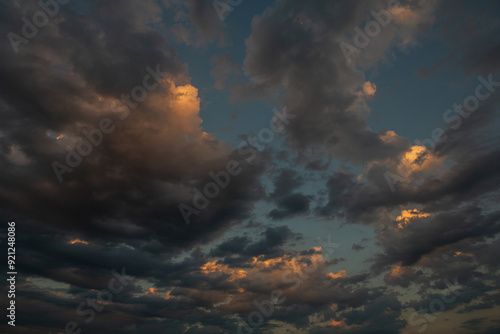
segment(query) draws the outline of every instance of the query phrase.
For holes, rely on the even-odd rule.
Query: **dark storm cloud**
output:
[[[359,251],[360,250],[364,249],[365,247],[358,244],[354,243],[351,248],[353,250]]]
[[[467,329],[471,330],[475,330],[478,326],[479,325],[485,321],[483,320],[487,320],[487,318],[475,318],[463,322],[461,327]]]
[[[492,97],[472,116],[464,120],[459,130],[446,128],[447,141],[436,146],[432,156],[428,155],[424,160],[447,158],[451,168],[438,167],[438,173],[433,174],[418,170],[395,185],[395,191],[391,192],[384,174],[388,169],[401,175],[397,168],[398,164],[391,160],[375,162],[364,171],[361,177],[346,171],[337,171],[327,183],[328,203],[316,209],[321,215],[344,218],[351,223],[371,224],[376,227],[378,242],[383,251],[374,257],[373,272],[377,274],[389,271],[390,266],[402,264],[401,273],[397,275],[385,274],[385,284],[407,287],[413,283],[429,288],[429,280],[441,280],[445,278],[473,276],[480,280],[492,277],[498,266],[490,256],[498,246],[498,241],[490,242],[499,232],[500,217],[496,207],[500,182],[498,171],[499,162],[498,136],[494,129],[498,98]],[[416,209],[431,216],[411,219],[408,224],[399,229],[395,217],[401,215],[401,211]],[[418,268],[414,270],[412,266],[424,267],[433,271],[432,277],[425,277]],[[479,263],[488,263],[488,274],[479,272]],[[486,287],[473,295],[479,298],[492,288]]]
[[[248,237],[235,237],[231,239],[222,243],[215,249],[211,251],[210,255],[217,257],[221,257],[223,256],[237,254],[241,254],[243,250],[247,247],[250,241]]]
[[[405,305],[416,310],[423,308],[428,308],[431,302],[444,296],[453,302],[445,304],[447,310],[457,309],[457,313],[470,313],[478,310],[489,309],[498,305],[499,295],[497,290],[498,282],[498,277],[496,273],[499,267],[499,263],[483,265],[483,254],[495,252],[498,247],[499,242],[480,241],[476,242],[470,239],[465,239],[452,245],[445,246],[431,254],[427,255],[414,266],[398,267],[385,275],[384,279],[388,284],[406,286],[413,284],[414,288],[418,288],[418,298]],[[425,274],[419,269],[414,268],[425,268]]]
[[[381,231],[379,237],[383,243],[385,251],[384,255],[379,255],[374,266],[378,267],[401,261],[403,265],[411,265],[418,261],[423,255],[428,254],[441,247],[458,242],[464,239],[474,239],[486,237],[492,237],[500,231],[500,213],[487,214],[482,212],[480,208],[470,206],[448,213],[442,213],[430,218],[418,220],[401,230],[393,230]]]
[[[310,161],[306,166],[307,169],[318,171],[323,171],[328,169],[330,163],[329,161],[325,162],[320,160],[312,160],[314,161]]]
[[[350,200],[352,200],[351,195],[357,185],[354,179],[354,175],[347,172],[342,172],[338,171],[328,181],[326,185],[328,190],[328,203],[323,207],[319,208],[319,213],[323,215],[340,214],[349,207]]]
[[[500,157],[494,132],[483,131],[494,123],[495,97],[468,119],[456,133],[447,128],[448,141],[437,146],[434,155],[451,159],[451,164],[435,175],[417,174],[415,183],[398,183],[393,194],[389,189],[383,172],[397,169],[399,160],[410,146],[409,141],[395,134],[370,130],[366,116],[374,88],[359,69],[374,66],[394,47],[405,50],[404,44],[432,23],[434,1],[401,1],[419,22],[414,25],[392,24],[355,61],[355,67],[348,66],[338,45],[375,10],[385,9],[387,2],[278,0],[253,20],[244,69],[251,83],[242,84],[243,72],[228,54],[214,58],[216,89],[234,87],[233,98],[268,97],[277,91],[296,118],[287,129],[289,147],[297,151],[281,151],[275,155],[283,161],[297,153],[299,162],[310,171],[326,173],[332,156],[367,167],[360,175],[342,167],[326,183],[327,204],[311,209],[312,197],[299,192],[308,176],[286,168],[273,175],[274,192],[266,194],[260,180],[271,164],[272,153],[259,153],[252,163],[203,130],[197,89],[191,85],[188,69],[175,52],[171,38],[194,47],[225,39],[211,0],[105,1],[69,4],[16,55],[5,38],[0,46],[0,169],[0,219],[18,221],[19,266],[23,271],[18,283],[18,319],[23,333],[60,332],[67,321],[77,321],[83,332],[128,334],[168,332],[207,333],[234,332],[238,325],[235,315],[244,318],[256,310],[254,302],[268,297],[274,289],[281,289],[287,300],[269,318],[312,333],[398,333],[407,323],[401,318],[403,307],[424,307],[438,295],[427,290],[443,288],[435,281],[455,277],[468,287],[453,307],[468,312],[499,307],[497,255],[500,241],[491,239],[500,233],[500,214],[497,210]],[[254,204],[265,199],[277,205],[268,215],[275,220],[305,215],[312,209],[322,218],[343,218],[349,223],[374,226],[381,253],[374,255],[372,272],[351,273],[344,258],[325,260],[321,248],[286,250],[302,237],[287,226],[271,227],[252,221],[245,226],[263,228],[260,234],[240,235],[213,245],[230,227],[252,218]],[[73,148],[81,137],[81,129],[94,129],[104,116],[112,119],[117,129],[59,184],[50,163],[64,160],[67,145]],[[239,162],[243,170],[186,225],[177,204],[192,203],[194,191],[215,180],[208,173],[223,171],[231,159]],[[107,287],[113,269],[123,269],[132,279],[126,290],[116,295],[89,325],[75,311],[80,303],[96,296],[96,291]],[[143,82],[147,65],[169,74],[122,123],[110,103]],[[460,64],[472,74],[497,68],[498,44],[478,44],[477,54],[463,54]],[[21,7],[13,1],[0,10],[0,32],[20,31],[21,17],[39,9],[34,3]],[[418,287],[419,300],[402,305],[394,288],[413,285]],[[416,206],[430,216],[413,218],[400,229],[395,217]],[[279,325],[268,323],[253,333],[264,333]],[[463,324],[465,329],[485,322],[477,318]],[[167,27],[164,18],[174,13],[176,25]],[[320,327],[311,320],[317,318],[334,324]],[[382,273],[385,286],[373,284]],[[2,288],[0,302],[6,302],[6,287]],[[354,251],[365,248],[351,244]]]
[[[384,296],[380,296],[373,301],[365,305],[364,310],[360,311],[356,310],[346,312],[342,314],[346,319],[346,323],[349,325],[361,325],[366,326],[363,331],[355,331],[362,333],[367,331],[369,327],[365,325],[368,322],[373,322],[372,327],[375,325],[377,329],[381,334],[382,332],[389,333],[394,333],[398,332],[398,329],[405,323],[401,320],[396,320],[399,314],[401,307],[401,305],[394,294],[389,294]]]
[[[285,87],[286,95],[284,102],[297,117],[287,129],[289,143],[295,148],[301,150],[315,149],[334,154],[338,157],[356,163],[362,163],[377,159],[391,157],[407,149],[410,143],[405,139],[396,135],[391,142],[382,140],[383,133],[375,133],[368,127],[364,114],[366,100],[374,93],[363,89],[366,82],[362,73],[355,68],[348,65],[339,45],[343,38],[364,20],[367,13],[360,8],[383,9],[388,4],[379,0],[367,3],[340,1],[320,1],[307,4],[301,1],[277,1],[276,5],[255,18],[252,23],[252,34],[246,42],[247,54],[243,68],[250,76],[251,82],[243,87],[236,85],[235,95],[246,96],[257,96],[263,92],[272,92],[278,87]],[[373,48],[380,51],[363,53],[359,61],[370,66],[385,58],[385,49],[398,43],[396,26],[387,29],[377,38],[373,38]],[[426,15],[420,12],[424,6],[428,10],[433,7],[434,3],[427,7],[419,3],[410,6],[424,23]],[[405,27],[408,39],[419,29]]]
[[[394,211],[396,215],[403,209],[411,209],[420,204],[425,212],[453,211],[460,203],[466,205],[484,196],[490,201],[497,197],[500,180],[496,166],[500,166],[500,155],[497,144],[500,139],[494,129],[494,120],[497,114],[494,108],[499,102],[497,97],[493,97],[467,119],[463,119],[461,127],[457,130],[445,126],[446,141],[437,145],[434,152],[426,151],[427,155],[423,157],[424,161],[437,164],[435,168],[428,171],[419,171],[415,161],[413,173],[406,174],[408,168],[400,165],[401,156],[386,160],[373,162],[362,174],[362,179],[348,171],[337,171],[327,182],[328,198],[327,204],[316,209],[320,214],[328,216],[333,215],[344,217],[351,223],[385,224],[392,220],[394,216],[390,217],[389,212]],[[388,171],[402,178],[394,183],[394,192],[392,192],[386,177]],[[439,165],[439,159],[447,159],[451,166],[447,168]]]
[[[446,247],[435,253],[435,256],[425,258],[422,262],[428,268],[432,270],[432,279],[437,279],[440,277],[464,277],[471,276],[484,279],[490,279],[490,277],[495,277],[495,273],[498,269],[500,265],[497,260],[495,263],[492,255],[500,248],[500,242],[497,240],[492,242],[487,239],[474,242],[466,239],[454,244]],[[481,270],[483,264],[487,271]]]
[[[177,332],[185,329],[185,323],[203,322],[207,326],[228,326],[221,313],[220,320],[213,321],[213,312],[196,311],[196,307],[212,308],[212,304],[226,301],[225,291],[233,291],[234,283],[201,274],[200,267],[206,262],[205,255],[196,249],[180,263],[171,262],[172,257],[215,238],[233,223],[249,217],[255,201],[265,197],[259,179],[265,168],[266,156],[258,156],[250,165],[240,155],[202,130],[197,89],[190,85],[186,65],[180,61],[168,38],[163,34],[162,9],[156,1],[136,2],[91,1],[76,7],[67,6],[34,38],[16,54],[6,40],[2,41],[0,70],[1,86],[0,165],[5,172],[0,179],[0,197],[2,213],[19,222],[18,242],[26,254],[19,262],[24,277],[49,280],[48,286],[63,284],[61,289],[39,288],[38,283],[21,285],[18,302],[29,307],[20,306],[18,311],[23,314],[38,314],[30,317],[20,316],[19,324],[39,326],[34,329],[22,328],[26,333],[39,333],[41,328],[59,332],[68,321],[75,321],[86,331],[97,333],[150,333],[158,331],[158,326]],[[179,203],[192,200],[192,190],[213,181],[208,172],[224,170],[228,160],[239,160],[244,171],[230,182],[217,198],[212,199],[203,213],[193,218],[190,226],[186,225],[177,207]],[[66,146],[73,147],[82,139],[81,129],[95,129],[103,117],[111,119],[116,127],[91,154],[59,183],[50,164],[54,161],[65,162]],[[129,289],[114,297],[115,301],[89,325],[74,313],[78,305],[97,290],[105,288],[110,277],[110,269],[122,270],[142,281],[130,283]],[[128,119],[120,121],[124,109],[112,110],[112,102],[144,82],[147,65],[168,75],[137,109],[131,107]],[[6,4],[2,12],[2,31],[19,31],[22,16],[40,8]],[[256,243],[254,252],[278,246],[291,232],[269,230],[260,244]],[[144,294],[152,284],[162,291],[163,297]],[[213,286],[213,293],[202,293],[204,283]],[[193,9],[191,19],[201,21],[200,13]],[[173,298],[164,299],[168,290]],[[191,2],[191,6],[199,6],[201,2]],[[84,243],[70,243],[78,238]]]
[[[270,196],[273,198],[279,198],[292,193],[292,191],[300,187],[303,183],[302,177],[300,176],[298,172],[290,169],[282,169],[279,173],[274,179],[274,187],[275,187],[273,192]]]
[[[177,54],[164,36],[149,25],[161,25],[161,7],[154,1],[140,3],[103,1],[85,3],[86,15],[76,12],[73,7],[64,8],[28,45],[22,45],[19,54],[15,54],[7,43],[0,51],[5,61],[0,66],[0,74],[3,78],[0,98],[2,102],[2,123],[0,131],[2,147],[0,163],[5,173],[1,176],[3,208],[15,214],[30,206],[27,216],[70,228],[78,228],[93,241],[100,238],[116,242],[128,240],[136,246],[142,238],[141,247],[153,253],[169,251],[178,246],[186,247],[193,240],[218,233],[214,225],[224,226],[232,220],[246,217],[255,199],[264,196],[257,179],[264,169],[258,158],[246,168],[240,177],[235,177],[219,197],[213,200],[204,214],[194,218],[192,227],[185,226],[177,206],[180,202],[192,200],[191,190],[195,187],[201,188],[210,180],[208,172],[223,170],[231,154],[229,147],[203,132],[199,125],[199,104],[194,87],[188,85],[186,66],[179,61]],[[115,132],[105,136],[102,144],[71,173],[64,174],[64,182],[59,184],[51,166],[53,161],[64,162],[66,146],[73,147],[83,137],[79,130],[96,128],[103,117],[109,117],[116,126]],[[122,122],[118,117],[124,113],[112,111],[109,105],[122,94],[129,94],[132,88],[143,83],[146,65],[170,74],[136,109],[130,108],[130,116]],[[16,31],[24,11],[19,7],[8,5],[9,18],[2,22],[3,29]],[[48,133],[64,134],[57,140]],[[234,154],[235,160],[242,160],[241,156]]]
[[[398,319],[401,309],[401,305],[393,292],[386,291],[378,289],[373,289],[370,294],[365,296],[364,306],[361,308],[356,307],[353,309],[346,310],[337,314],[342,317],[336,317],[336,321],[342,320],[342,326],[329,326],[325,328],[317,327],[310,330],[311,333],[378,333],[399,333],[398,329],[404,328],[405,321]],[[344,324],[357,326],[346,328]],[[323,312],[330,317],[332,315],[325,312]]]
[[[277,200],[277,209],[273,209],[268,215],[273,219],[277,220],[295,216],[309,212],[309,206],[310,198],[302,194],[295,193]]]
[[[424,275],[421,270],[415,271],[410,268],[404,268],[400,268],[400,272],[394,274],[390,272],[384,276],[384,282],[389,285],[394,286],[400,286],[404,288],[409,287],[411,283],[420,284],[424,283],[420,276]]]
[[[240,263],[245,262],[255,256],[276,257],[283,255],[284,251],[282,247],[289,241],[293,241],[298,239],[301,235],[294,233],[286,226],[281,226],[279,227],[269,227],[261,234],[261,238],[259,241],[253,242],[247,237],[235,237],[224,242],[219,245],[210,252],[210,255],[216,257],[224,257],[236,255],[240,255],[240,256],[235,263]],[[226,259],[225,263],[230,263],[234,261]]]
[[[276,203],[277,208],[270,211],[268,215],[272,219],[277,220],[295,216],[307,213],[309,210],[310,197],[299,193],[291,193],[298,188],[304,183],[303,179],[298,172],[290,169],[282,169],[274,179],[274,191],[270,194],[270,198]]]
[[[147,327],[158,328],[152,318],[161,318],[167,315],[172,321],[162,325],[173,330],[179,325],[174,324],[182,320],[194,323],[198,321],[209,323],[214,314],[195,311],[196,307],[201,306],[211,308],[213,303],[225,301],[224,293],[216,291],[231,291],[231,285],[223,281],[212,280],[200,273],[199,268],[204,262],[204,255],[197,251],[179,263],[170,262],[165,258],[153,257],[143,252],[123,246],[113,246],[109,244],[70,244],[68,235],[61,231],[43,229],[45,236],[41,237],[40,226],[32,225],[17,242],[25,247],[26,255],[18,265],[23,267],[23,277],[45,277],[64,284],[70,284],[70,288],[51,288],[41,289],[34,284],[26,283],[18,284],[18,301],[24,305],[17,310],[25,314],[40,314],[44,317],[20,315],[18,321],[27,326],[31,324],[59,331],[67,321],[75,321],[85,330],[101,334],[111,330],[118,333],[129,333],[128,326],[135,326],[142,332],[147,332]],[[126,290],[114,295],[113,299],[116,303],[104,305],[105,312],[97,314],[95,320],[88,324],[84,322],[87,317],[76,315],[75,311],[80,303],[96,296],[96,291],[107,288],[109,280],[112,276],[109,270],[114,269],[121,273],[120,266],[125,266],[123,272],[132,278]],[[138,278],[154,281],[156,287],[168,289],[175,285],[171,293],[172,299],[164,300],[165,290],[161,296],[143,294],[154,284],[138,285]],[[204,284],[211,284],[214,293],[201,293]],[[221,318],[220,325],[226,322]],[[65,295],[57,295],[60,291]]]
[[[209,172],[224,170],[228,159],[244,160],[229,148],[201,130],[195,90],[190,86],[186,68],[162,34],[150,28],[150,24],[159,24],[161,9],[155,2],[124,2],[106,2],[86,2],[87,15],[78,14],[71,8],[64,8],[55,19],[16,55],[4,40],[0,52],[4,61],[0,65],[1,87],[0,164],[5,172],[0,179],[2,209],[10,219],[20,221],[18,242],[26,255],[19,262],[25,276],[48,279],[59,284],[69,284],[69,297],[58,296],[52,291],[44,292],[35,287],[20,286],[19,299],[21,315],[17,321],[26,326],[42,326],[32,330],[23,327],[26,333],[39,333],[41,328],[57,332],[64,328],[67,321],[76,321],[85,332],[110,333],[157,332],[157,325],[177,331],[184,327],[180,320],[190,315],[193,321],[209,321],[213,315],[193,312],[199,305],[208,306],[226,299],[221,293],[205,296],[196,292],[207,278],[198,271],[204,260],[199,251],[179,264],[168,262],[168,258],[217,236],[233,222],[248,217],[254,201],[264,197],[258,178],[265,169],[261,157],[244,167],[244,172],[213,200],[203,214],[193,217],[191,226],[187,226],[179,213],[178,203],[193,200],[190,191],[195,187],[201,188],[210,181]],[[74,314],[77,306],[96,290],[106,287],[112,269],[120,271],[123,267],[128,275],[156,281],[157,287],[176,288],[171,291],[177,298],[165,302],[135,295],[144,295],[144,287],[132,284],[129,289],[113,299],[119,303],[111,305],[90,324]],[[89,157],[59,183],[51,167],[52,161],[64,161],[66,145],[73,147],[81,135],[80,130],[96,128],[103,117],[110,117],[117,127]],[[168,79],[122,122],[117,117],[123,114],[109,109],[109,102],[143,83],[147,65],[169,73]],[[25,13],[19,6],[7,5],[2,22],[3,30],[18,31],[20,19]],[[162,319],[167,314],[177,320],[153,322],[152,318]],[[89,244],[69,243],[77,237]],[[229,289],[231,285],[220,281],[220,289]],[[179,92],[172,82],[186,88]],[[57,140],[47,133],[65,136]],[[209,281],[217,290],[219,284]]]
[[[298,328],[309,328],[310,332],[321,333],[328,333],[330,330],[316,330],[315,327],[310,328],[310,322],[309,317],[313,314],[320,314],[330,319],[335,316],[349,316],[349,310],[355,309],[361,312],[362,305],[370,305],[376,301],[384,293],[379,289],[370,289],[355,284],[365,280],[367,276],[357,277],[353,277],[353,279],[325,280],[323,271],[313,272],[297,289],[285,290],[284,294],[285,300],[282,306],[273,313],[273,319],[292,324]],[[367,327],[372,326],[378,322],[377,318],[375,317],[364,323]],[[331,304],[335,304],[338,309],[332,312]],[[379,313],[388,313],[386,309]]]
[[[266,249],[275,247],[282,246],[289,240],[295,240],[301,237],[292,231],[289,227],[285,226],[281,226],[279,227],[268,227],[264,233],[263,231],[263,239],[257,243],[253,245],[249,246],[252,251],[262,254]]]

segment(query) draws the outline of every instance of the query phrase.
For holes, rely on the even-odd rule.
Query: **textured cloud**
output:
[[[150,27],[162,24],[160,17],[161,9],[155,1],[142,3],[138,11],[136,3],[124,2],[117,6],[111,2],[90,2],[83,5],[90,15],[82,16],[72,8],[65,9],[16,56],[9,47],[0,51],[6,60],[0,67],[1,74],[10,84],[3,86],[0,97],[3,106],[1,131],[2,151],[0,163],[6,172],[1,178],[0,196],[3,209],[20,212],[26,207],[32,208],[26,215],[52,224],[80,229],[83,235],[91,227],[97,233],[88,238],[129,239],[132,244],[144,238],[143,247],[153,252],[163,251],[204,235],[217,233],[217,228],[212,229],[213,224],[222,226],[238,216],[244,217],[253,204],[247,199],[260,197],[257,176],[263,171],[258,162],[244,169],[245,176],[234,178],[226,191],[210,205],[205,215],[193,218],[195,225],[203,221],[202,227],[190,233],[176,207],[182,201],[192,201],[192,187],[200,187],[207,182],[209,172],[223,170],[232,153],[230,147],[204,131],[201,126],[200,101],[197,88],[190,84],[186,68],[163,35]],[[62,174],[64,181],[60,183],[51,165],[54,161],[67,164],[68,148],[76,150],[79,142],[88,139],[82,131],[92,132],[105,117],[112,121],[114,131],[103,136],[101,144],[72,171]],[[147,84],[155,86],[140,103],[123,99],[123,95],[134,95],[134,88],[144,84],[146,75],[150,75]],[[21,17],[28,9],[11,5],[8,9],[12,15],[3,23],[4,29],[14,29],[17,23],[14,18]],[[169,74],[155,83],[146,66],[153,71]],[[167,239],[172,242],[165,248]]]
[[[252,20],[252,34],[246,42],[247,54],[243,68],[252,81],[243,87],[236,85],[235,95],[259,96],[266,91],[271,93],[282,87],[286,92],[283,101],[297,117],[287,129],[289,144],[300,150],[320,150],[355,163],[362,163],[394,156],[409,148],[408,140],[396,135],[391,141],[383,140],[385,132],[377,133],[371,130],[366,120],[366,98],[375,95],[376,84],[366,80],[358,67],[348,65],[339,44],[352,34],[352,30],[367,18],[365,9],[382,10],[383,2],[362,3],[336,1],[315,3],[306,5],[299,1],[277,1],[275,5]],[[404,48],[411,43],[422,29],[433,21],[432,11],[437,5],[437,1],[419,1],[410,3],[402,3],[394,19],[395,23],[386,27],[380,35],[374,38],[368,50],[363,50],[357,64],[362,67],[375,65],[379,60],[384,60],[388,51],[396,45]],[[399,19],[411,14],[412,20]]]
[[[407,63],[395,65],[399,56],[445,36],[454,53],[433,66],[436,58],[418,59],[418,64],[429,65],[418,73],[425,76],[455,67],[469,75],[494,73],[498,68],[498,6],[493,2],[458,9],[451,1],[420,0],[399,2],[390,12],[390,22],[348,61],[340,43],[355,44],[355,35],[388,6],[388,1],[327,1],[277,0],[270,3],[246,2],[231,18],[249,20],[245,39],[235,43],[243,49],[229,48],[230,21],[220,22],[211,0],[113,1],[69,2],[16,53],[7,37],[0,42],[0,168],[0,221],[16,221],[19,273],[16,294],[18,330],[23,333],[60,332],[72,320],[86,333],[208,333],[235,332],[262,305],[276,302],[262,326],[252,326],[254,334],[281,331],[312,333],[396,333],[415,329],[411,315],[442,296],[451,297],[447,282],[456,279],[464,287],[431,328],[437,332],[453,322],[453,333],[496,333],[500,324],[494,319],[500,308],[498,254],[500,247],[498,104],[500,97],[493,93],[472,115],[442,125],[443,139],[432,148],[417,139],[413,145],[404,135],[412,125],[389,129],[379,127],[371,116],[372,102],[390,108],[392,101],[409,100],[386,91],[390,77],[380,75],[385,70],[406,76]],[[235,147],[208,130],[232,110],[236,124],[244,119],[254,101],[286,107],[295,116],[285,128],[284,147],[277,141],[259,153],[251,145]],[[187,225],[178,209],[180,203],[196,206],[194,199],[233,160],[242,168],[216,196],[212,196]],[[20,32],[23,17],[31,18],[40,8],[38,4],[15,1],[1,5],[0,33]],[[94,320],[88,321],[93,309],[87,304],[84,317],[78,310],[109,286],[119,271],[129,283],[109,301],[98,301]],[[329,245],[319,242],[327,231],[343,244],[341,256],[327,257]],[[211,113],[203,108],[221,96],[242,104]],[[198,54],[212,61],[213,69],[198,65]],[[7,303],[8,286],[1,287],[0,302]],[[68,166],[61,175],[54,168],[54,161]],[[91,153],[85,155],[83,141],[92,143]],[[81,162],[75,163],[75,152],[82,154]],[[263,120],[256,110],[255,125]],[[249,139],[246,133],[237,133],[238,138]],[[431,30],[437,34],[420,39]]]

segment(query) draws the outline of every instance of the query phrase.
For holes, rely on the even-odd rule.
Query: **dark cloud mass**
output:
[[[500,249],[500,114],[500,39],[498,33],[500,6],[496,1],[465,1],[459,6],[451,0],[325,0],[221,1],[217,0],[27,1],[0,2],[0,242],[7,253],[7,222],[15,221],[16,315],[14,327],[4,315],[0,332],[27,334],[52,332],[137,334],[160,333],[343,333],[347,334],[378,333],[498,333]],[[10,284],[3,284],[0,304],[5,310],[11,301]]]

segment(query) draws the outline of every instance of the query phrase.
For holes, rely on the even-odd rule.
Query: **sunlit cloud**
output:
[[[444,161],[444,157],[439,157],[434,154],[428,150],[425,146],[417,145],[413,145],[409,151],[405,153],[404,158],[407,163],[410,164],[412,169],[417,172],[424,171],[438,170],[441,168]]]
[[[387,143],[389,143],[395,140],[400,137],[399,136],[395,131],[389,130],[384,133],[385,134],[380,135],[381,140],[382,140]]]
[[[328,323],[328,326],[331,326],[336,327],[344,325],[344,321],[343,320],[341,321],[332,320],[332,321]]]
[[[167,292],[167,293],[163,298],[161,295],[160,291],[158,291],[158,289],[154,287],[150,287],[145,293],[145,295],[153,296],[157,297],[161,297],[166,300],[168,300],[173,298],[175,297],[171,295],[171,290]]]
[[[456,257],[465,256],[469,257],[473,257],[473,255],[469,253],[465,253],[458,251],[456,252],[455,252],[453,256]]]
[[[361,90],[362,95],[367,96],[365,97],[370,97],[374,96],[377,90],[377,88],[375,84],[369,81],[366,81],[362,86],[362,92]]]
[[[481,332],[495,331],[498,266],[495,255],[500,249],[497,203],[499,196],[497,114],[500,90],[495,29],[497,4],[465,5],[452,12],[441,6],[442,0],[409,0],[390,8],[396,1],[351,2],[347,1],[279,1],[238,8],[235,1],[88,1],[70,8],[7,4],[1,28],[21,35],[40,30],[36,37],[18,40],[23,52],[13,53],[5,37],[0,70],[4,78],[0,96],[0,163],[3,167],[0,195],[3,222],[17,220],[15,228],[0,234],[4,246],[15,236],[18,255],[29,254],[15,288],[19,315],[29,307],[27,320],[15,324],[27,334],[49,332],[75,324],[90,333],[310,333],[358,333],[416,331],[429,324],[428,333]],[[455,279],[471,287],[462,296],[446,296],[445,311],[432,312],[445,281]],[[217,5],[233,12],[234,19],[218,22]],[[36,21],[50,10],[57,11],[43,29]],[[480,18],[484,25],[470,28],[467,17]],[[478,112],[468,110],[477,102],[469,88],[477,87]],[[333,233],[346,247],[323,239]],[[189,206],[189,226],[181,209],[182,204]],[[63,180],[53,166],[62,164]],[[230,172],[237,163],[242,173]]]
[[[326,275],[332,279],[336,279],[340,278],[347,277],[347,275],[346,270],[340,270],[339,272],[335,274],[333,273],[329,273]]]
[[[402,229],[410,223],[412,219],[429,217],[431,215],[428,213],[421,212],[417,209],[411,209],[409,210],[402,210],[400,216],[396,217],[396,221],[398,221],[398,228]]]
[[[414,11],[409,7],[411,6],[396,6],[391,10],[392,14],[392,16],[394,19],[398,24],[412,26],[418,23],[421,19],[421,18],[418,12]]]
[[[404,270],[401,265],[397,265],[391,270],[390,274],[391,276],[396,277],[401,276],[404,272]]]
[[[201,267],[201,269],[204,274],[219,273],[229,275],[228,281],[232,281],[246,277],[247,273],[245,270],[239,269],[231,269],[228,265],[222,264],[217,263],[217,261],[211,261],[213,262],[208,262]]]
[[[69,242],[72,244],[83,244],[88,245],[89,243],[89,242],[79,239],[74,239]]]

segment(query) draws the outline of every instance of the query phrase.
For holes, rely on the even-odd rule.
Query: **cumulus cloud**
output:
[[[468,288],[448,311],[472,314],[459,328],[495,331],[497,324],[475,315],[478,310],[495,310],[500,306],[497,252],[500,248],[498,121],[498,97],[492,96],[457,127],[442,125],[444,139],[431,148],[418,139],[412,145],[399,129],[372,129],[370,103],[387,93],[377,73],[396,59],[398,51],[409,52],[447,6],[436,0],[402,1],[391,12],[391,22],[348,62],[339,44],[353,41],[354,28],[364,29],[375,11],[387,10],[387,2],[277,0],[252,18],[244,58],[226,49],[212,59],[213,69],[205,72],[213,77],[216,91],[231,90],[230,103],[260,99],[267,103],[284,105],[295,117],[285,129],[285,146],[254,153],[251,160],[240,151],[253,152],[250,146],[235,148],[206,129],[204,108],[205,96],[204,80],[192,79],[191,69],[177,53],[178,48],[204,52],[206,48],[227,46],[226,34],[210,0],[127,1],[92,1],[68,5],[15,54],[7,38],[0,47],[0,119],[0,221],[20,220],[16,239],[23,251],[17,263],[23,270],[17,281],[18,321],[23,332],[58,331],[71,319],[91,333],[154,333],[165,329],[171,332],[208,333],[233,332],[273,291],[280,290],[283,302],[273,309],[272,319],[254,333],[269,331],[278,326],[288,330],[316,333],[396,333],[408,326],[404,314],[428,305],[445,286],[443,278],[456,278]],[[445,37],[455,27],[456,65],[452,57],[420,72],[429,75],[453,63],[470,75],[498,69],[496,38],[490,44],[477,36],[492,37],[499,22],[488,20],[488,24],[438,27]],[[179,203],[193,204],[194,195],[215,179],[210,175],[225,170],[229,161],[236,161],[242,170],[186,224],[178,208]],[[115,277],[111,270],[122,271],[131,282],[88,324],[74,311]],[[66,156],[107,118],[113,127],[81,162],[65,172],[61,183],[53,168],[54,161],[67,165]],[[346,236],[347,257],[326,258],[327,245],[310,244],[311,234],[325,229],[351,227],[354,236]],[[0,14],[0,31],[19,31],[20,17],[30,17],[39,7],[13,1]],[[137,86],[158,83],[141,102],[129,100]],[[372,231],[374,244],[355,243],[359,232]],[[464,16],[463,9],[452,9]]]

